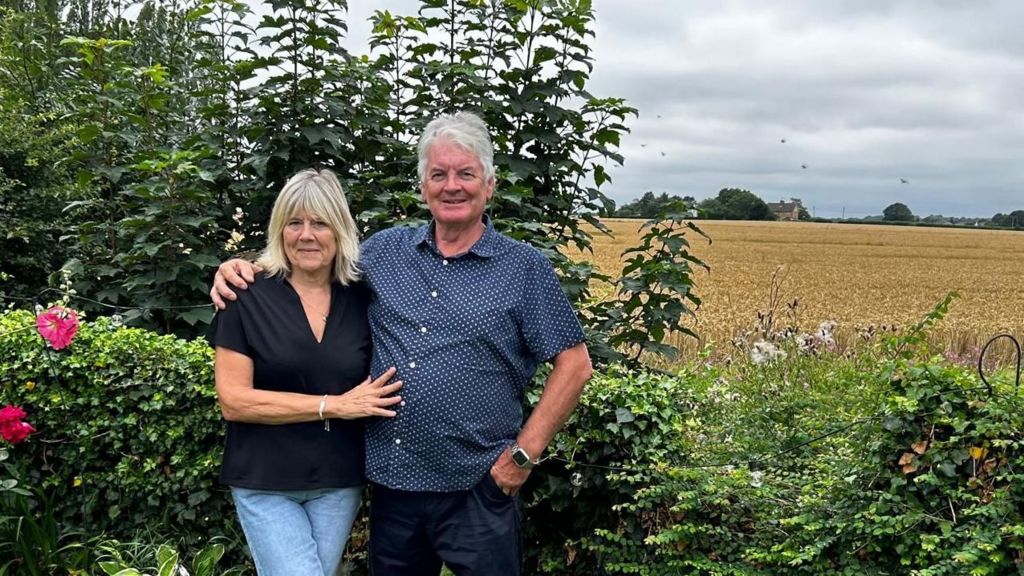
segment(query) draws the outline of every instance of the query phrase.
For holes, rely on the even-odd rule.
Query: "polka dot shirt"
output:
[[[376,234],[364,242],[362,252],[363,275],[371,291],[369,317],[373,340],[372,374],[377,375],[394,365],[398,370],[396,378],[404,383],[396,417],[370,419],[366,435],[367,476],[371,481],[399,490],[445,492],[469,489],[480,480],[503,450],[515,440],[523,421],[522,404],[525,388],[538,364],[583,341],[584,334],[548,260],[537,249],[497,233],[488,218],[483,236],[465,254],[445,259],[435,246],[432,224],[419,228],[394,228]]]

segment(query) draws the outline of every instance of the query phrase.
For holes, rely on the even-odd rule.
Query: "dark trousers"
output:
[[[374,576],[438,576],[443,562],[456,576],[518,576],[521,572],[521,541],[518,499],[504,494],[488,474],[471,490],[449,493],[400,491],[373,484],[370,508],[370,537],[369,552],[370,574]]]

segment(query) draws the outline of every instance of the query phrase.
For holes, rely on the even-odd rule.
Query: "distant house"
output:
[[[768,202],[767,205],[777,220],[782,221],[795,221],[799,220],[800,213],[803,208],[801,200],[796,198],[791,198],[789,202],[781,201],[776,203]]]

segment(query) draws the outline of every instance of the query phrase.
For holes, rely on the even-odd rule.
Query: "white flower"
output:
[[[225,249],[230,252],[237,250],[239,244],[245,239],[244,235],[236,230],[232,230],[230,237],[226,242],[224,246]]]
[[[802,352],[809,352],[813,351],[815,340],[813,336],[805,333],[801,333],[794,336],[794,340],[798,348]]]
[[[764,340],[760,340],[753,345],[751,349],[751,358],[754,364],[761,365],[784,359],[788,356],[785,351],[780,349],[770,342]]]
[[[833,332],[837,325],[837,323],[833,321],[824,321],[819,326],[814,336],[821,342],[827,345],[834,344]]]

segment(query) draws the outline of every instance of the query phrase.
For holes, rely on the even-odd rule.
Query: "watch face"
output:
[[[525,466],[529,463],[529,458],[526,454],[522,449],[518,449],[512,452],[512,458],[515,464],[520,467]]]

